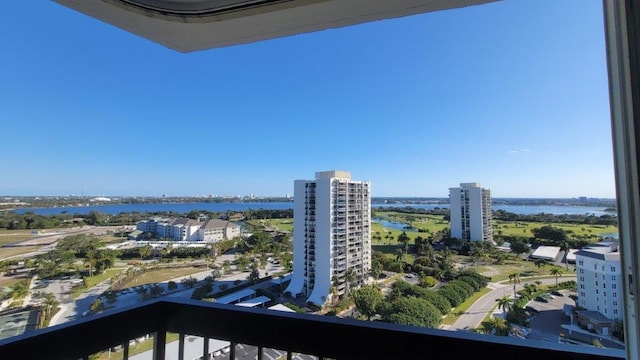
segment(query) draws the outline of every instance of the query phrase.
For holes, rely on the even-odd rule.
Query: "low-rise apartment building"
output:
[[[577,303],[577,320],[580,325],[604,335],[609,335],[614,328],[618,326],[623,319],[623,296],[620,253],[607,246],[591,246],[575,252],[576,258],[577,292],[578,296]]]
[[[153,218],[147,220],[139,221],[136,225],[136,229],[145,232],[153,233],[159,239],[166,239],[176,241],[190,241],[217,242],[240,237],[242,228],[238,225],[225,220],[215,219],[207,220],[203,222],[186,218]]]

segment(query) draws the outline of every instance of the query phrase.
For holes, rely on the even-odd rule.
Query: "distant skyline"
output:
[[[349,170],[353,179],[371,181],[372,197],[448,197],[448,188],[476,181],[496,198],[615,198],[615,192],[602,7],[600,0],[505,0],[489,4],[377,22],[213,50],[181,54],[51,2],[7,2],[7,14],[30,14],[28,25],[21,16],[8,16],[0,25],[6,36],[0,56],[0,153],[2,157],[0,192],[4,196],[60,196],[64,195],[111,196],[163,196],[249,195],[265,197],[292,195],[294,179],[313,179],[316,171]]]

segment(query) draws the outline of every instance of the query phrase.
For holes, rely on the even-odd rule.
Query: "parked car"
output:
[[[545,297],[541,296],[536,296],[534,300],[540,302],[547,303],[549,302]]]
[[[552,290],[554,291],[551,291],[551,295],[552,294],[556,296],[563,297],[564,295],[560,292],[556,290]]]

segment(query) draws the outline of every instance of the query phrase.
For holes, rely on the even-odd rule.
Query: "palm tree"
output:
[[[349,294],[351,290],[351,285],[356,279],[356,275],[354,270],[352,269],[354,268],[348,268],[345,274],[346,292],[346,294]]]
[[[404,255],[404,251],[403,253],[402,248],[397,248],[396,251],[396,260],[400,262],[401,261],[403,261]]]
[[[409,237],[406,233],[406,232],[403,231],[398,237],[398,241],[402,246],[402,247],[404,250],[405,254],[408,253],[408,247],[410,238]]]
[[[516,284],[519,283],[520,283],[520,278],[518,273],[516,272],[515,272],[508,275],[510,283],[513,282],[513,290],[514,294],[513,298],[516,299],[517,299],[516,288]]]
[[[537,289],[535,290],[539,290],[541,285],[542,285],[542,281],[538,280],[534,281],[534,284],[535,282]]]
[[[569,249],[569,245],[567,241],[563,241],[561,244],[561,250],[564,251],[565,255],[564,257],[566,269],[568,270],[568,261]]]
[[[59,305],[59,303],[55,296],[51,293],[47,293],[44,298],[43,304],[45,308],[45,316],[43,317],[43,321],[42,325],[48,320],[51,314],[51,310],[55,308]]]
[[[563,272],[562,268],[555,266],[550,270],[550,274],[555,276],[556,282],[556,289],[558,286],[558,277],[562,275],[563,273]]]
[[[530,295],[534,293],[538,290],[538,287],[534,284],[530,284],[528,283],[523,286],[524,288],[527,292]]]
[[[541,259],[537,259],[534,264],[535,264],[536,267],[541,268],[542,268],[542,275],[544,272],[544,268],[546,264],[546,260]]]
[[[372,264],[371,271],[371,275],[377,280],[382,272],[383,268],[382,262],[376,261],[373,263]]]
[[[478,271],[478,268],[480,260],[484,257],[484,249],[480,246],[478,246],[474,244],[472,247],[470,254],[474,260],[474,261],[476,265],[476,271]]]
[[[499,303],[498,304],[498,308],[502,310],[502,311],[506,313],[510,310],[513,303],[512,299],[505,295],[501,298],[494,300]]]
[[[84,261],[85,265],[87,265],[89,269],[89,276],[92,277],[93,275],[93,270],[97,262],[97,257],[95,251],[91,250],[86,253],[86,256]]]
[[[493,316],[488,320],[483,322],[482,325],[483,331],[487,334],[493,334],[499,336],[505,336],[508,334],[509,326],[505,319],[499,317]]]

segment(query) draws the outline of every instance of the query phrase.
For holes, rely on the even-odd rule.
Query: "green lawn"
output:
[[[16,242],[24,240],[31,238],[35,236],[30,232],[33,230],[14,230],[0,229],[0,245]]]
[[[77,287],[72,290],[72,297],[76,298],[88,289],[104,281],[113,277],[126,269],[127,268],[110,268],[99,274],[90,277],[88,276],[84,278],[85,280],[86,287]]]
[[[21,246],[17,247],[4,247],[0,248],[0,260],[23,254],[27,254],[28,253],[37,251],[40,247],[41,246]]]
[[[493,225],[494,234],[509,236],[522,236],[529,237],[533,236],[532,229],[539,228],[548,225],[556,228],[560,228],[568,232],[571,232],[578,236],[599,236],[600,234],[617,233],[619,229],[615,226],[597,225],[571,224],[559,223],[548,223],[526,222],[507,222],[498,220],[494,220]]]

